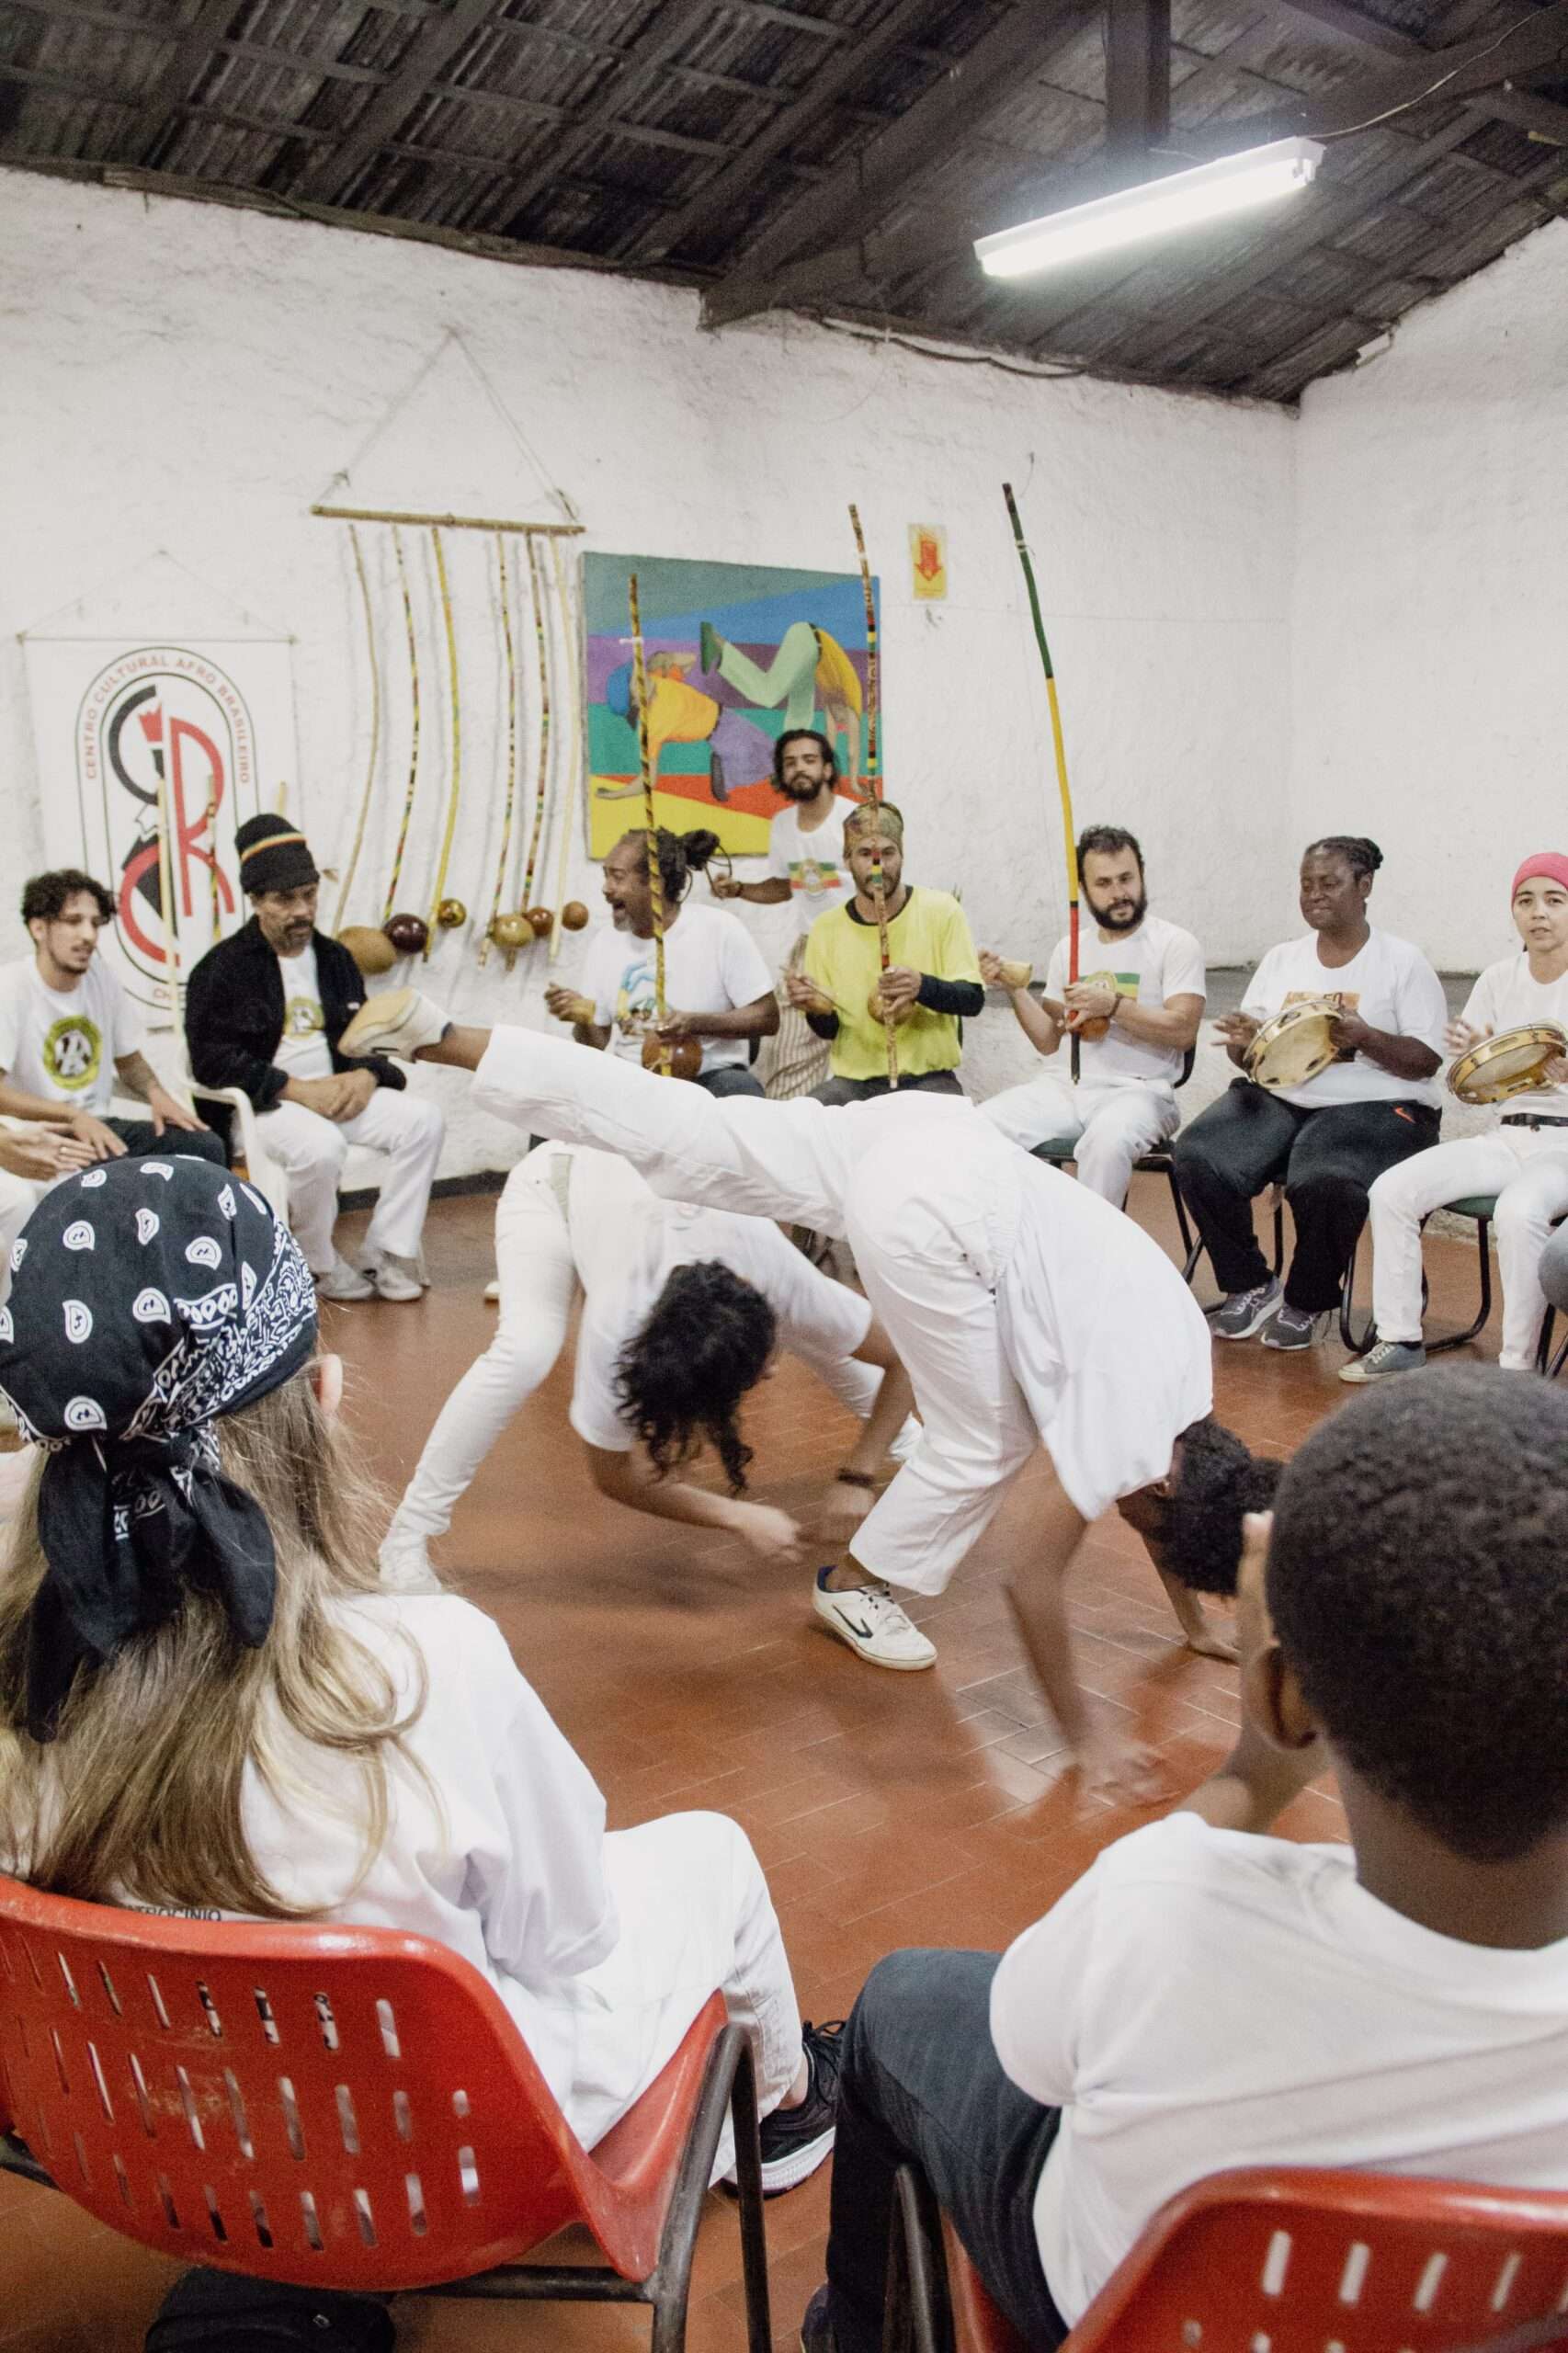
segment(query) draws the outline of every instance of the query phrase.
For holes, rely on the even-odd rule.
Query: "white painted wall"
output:
[[[1475,970],[1514,947],[1507,886],[1520,855],[1536,847],[1568,847],[1568,222],[1553,222],[1442,300],[1410,315],[1384,356],[1308,389],[1297,439],[1298,517],[1293,632],[1292,839],[1341,828],[1372,834],[1388,858],[1376,896],[1380,920],[1420,942],[1439,967]]]
[[[306,514],[452,328],[474,353],[546,469],[581,506],[591,548],[852,569],[846,500],[858,499],[882,584],[889,790],[908,813],[914,876],[961,889],[978,934],[1007,950],[1041,957],[1060,924],[1064,893],[1039,668],[999,490],[1010,476],[1025,504],[1061,680],[1079,819],[1117,818],[1142,834],[1160,902],[1201,933],[1212,962],[1250,956],[1280,928],[1271,904],[1290,861],[1289,629],[1296,426],[1286,415],[941,361],[784,320],[705,336],[690,295],[583,272],[526,270],[410,244],[0,171],[0,824],[7,847],[0,952],[20,950],[10,887],[38,859],[37,783],[16,631],[165,548],[194,574],[293,632],[304,813],[324,863],[344,851],[369,740],[362,631],[344,531]],[[361,502],[540,515],[530,471],[480,394],[461,384],[420,407],[353,472]],[[453,581],[464,637],[468,801],[451,885],[472,907],[487,900],[496,835],[490,556],[484,542],[453,537]],[[437,986],[472,1017],[538,1018],[542,958],[510,983],[454,937],[430,968]],[[517,1139],[466,1112],[458,1081],[419,1073],[451,1097],[448,1171],[507,1165]],[[952,589],[946,608],[915,608],[909,596],[905,526],[947,524]],[[1000,1009],[971,1029],[969,1072],[983,1093],[1032,1060]],[[443,726],[436,614],[422,588],[428,728]],[[429,886],[437,814],[432,798],[415,821],[421,892]],[[385,751],[382,808],[404,757],[394,736]],[[592,900],[595,876],[579,855],[570,889]],[[354,914],[380,911],[375,891],[361,889]],[[382,822],[370,873],[385,874]],[[377,588],[393,593],[383,545]]]

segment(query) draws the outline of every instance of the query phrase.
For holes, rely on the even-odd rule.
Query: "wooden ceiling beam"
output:
[[[1108,151],[1140,162],[1168,139],[1171,115],[1171,0],[1107,0],[1106,78],[1106,142]]]
[[[1433,267],[1456,247],[1458,223],[1434,224],[1433,235],[1413,251],[1387,261],[1367,260],[1366,283],[1370,287],[1391,278],[1426,278],[1435,275],[1453,283],[1453,273],[1434,272]],[[1562,214],[1568,208],[1547,200],[1544,189],[1562,169],[1561,163],[1552,159],[1516,182],[1512,188],[1494,189],[1462,226],[1467,238],[1519,203],[1533,204]],[[1290,375],[1322,335],[1282,347],[1260,362],[1236,389],[1245,394],[1255,393],[1272,378]],[[1446,290],[1440,284],[1433,291]]]
[[[868,235],[895,206],[908,201],[920,176],[955,153],[1005,98],[1016,93],[1019,76],[1040,73],[1092,11],[1087,0],[1063,0],[1060,6],[1015,6],[989,29],[968,54],[891,125],[831,172],[823,185],[767,224],[733,269],[704,299],[704,323],[719,326],[801,299],[789,289],[788,263],[828,245],[842,252]]]
[[[1298,23],[1308,32],[1338,48],[1360,54],[1381,54],[1405,61],[1432,63],[1441,52],[1395,28],[1382,24],[1340,0],[1252,0],[1271,22]],[[1506,83],[1484,94],[1484,109],[1491,117],[1523,129],[1568,139],[1568,108],[1516,90]]]
[[[491,188],[476,192],[462,225],[472,225],[483,215],[484,226],[504,225],[539,195],[655,83],[681,45],[712,18],[713,0],[667,0],[618,64],[608,70],[588,104],[575,108],[548,153],[503,169]]]
[[[136,119],[129,128],[128,140],[142,161],[153,162],[165,135],[192,100],[217,42],[227,36],[244,0],[203,0],[195,17],[176,33],[170,52],[142,99]]]
[[[927,14],[926,0],[899,0],[881,24],[854,45],[843,45],[822,66],[804,89],[777,114],[772,123],[746,143],[745,150],[704,184],[686,204],[659,224],[656,234],[634,246],[631,258],[660,259],[733,222],[738,204],[776,161],[891,52]]]
[[[413,35],[402,61],[334,144],[333,151],[298,175],[288,192],[311,201],[334,202],[345,196],[366,164],[404,126],[410,113],[490,17],[498,0],[452,0],[452,5],[437,17],[426,17]]]

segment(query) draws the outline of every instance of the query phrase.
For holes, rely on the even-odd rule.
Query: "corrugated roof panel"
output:
[[[643,82],[636,55],[670,21],[669,0],[509,0],[418,88],[419,55],[441,33],[441,18],[353,0],[243,0],[170,105],[151,97],[202,0],[54,0],[53,10],[0,0],[0,155],[158,168],[257,192],[286,191],[361,123],[393,75],[413,74],[407,106],[352,178],[349,208],[621,257],[661,246],[658,228],[765,141],[783,110],[806,98],[807,123],[727,199],[722,223],[697,210],[674,250],[695,259],[744,256],[753,236],[820,184],[844,190],[839,244],[854,247],[861,222],[848,163],[1006,16],[1010,0],[931,0],[889,54],[857,72],[854,45],[883,24],[898,0],[790,0],[775,15],[721,0],[690,9],[676,54]],[[1484,119],[1486,99],[1434,97],[1331,145],[1320,195],[1301,206],[1053,284],[1004,292],[983,282],[963,242],[993,212],[997,225],[1045,207],[1097,146],[1103,126],[1104,25],[1091,14],[1057,41],[1058,8],[1040,6],[1040,64],[1019,73],[956,144],[945,138],[872,230],[900,227],[878,285],[844,284],[837,305],[884,302],[936,332],[999,337],[1016,348],[1061,339],[1120,369],[1164,370],[1172,381],[1259,387],[1283,398],[1366,335],[1364,323],[1483,263],[1545,217],[1534,187],[1567,175],[1516,126]],[[1174,151],[1187,132],[1245,142],[1248,123],[1307,95],[1335,105],[1364,87],[1371,111],[1394,61],[1268,14],[1262,0],[1175,0]],[[1456,10],[1455,0],[1349,0],[1380,21],[1429,40],[1506,31],[1517,0]],[[811,108],[810,91],[829,72],[836,96]],[[1522,177],[1517,203],[1502,173]]]

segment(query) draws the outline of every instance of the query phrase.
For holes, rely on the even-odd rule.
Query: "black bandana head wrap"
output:
[[[276,1561],[270,1529],[256,1500],[220,1472],[213,1422],[277,1389],[312,1358],[317,1324],[313,1283],[298,1248],[259,1192],[202,1159],[121,1157],[51,1188],[11,1250],[11,1297],[0,1312],[0,1385],[26,1437],[47,1450],[38,1518],[48,1568],[31,1614],[28,1715],[34,1738],[50,1739],[80,1664],[108,1662],[124,1643],[173,1616],[187,1585],[218,1596],[240,1641],[257,1647],[272,1621]]]

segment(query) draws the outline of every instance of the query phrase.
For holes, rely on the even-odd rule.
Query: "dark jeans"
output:
[[[993,2298],[1032,2347],[1057,2346],[1068,2333],[1046,2286],[1032,2221],[1036,2185],[1060,2124],[1060,2111],[1033,2102],[1004,2075],[990,2038],[988,1996],[999,1960],[995,1953],[917,1949],[894,1952],[871,1971],[846,2029],[832,2182],[827,2264],[831,2322],[837,2353],[880,2353],[894,2176],[901,2162],[916,2160]]]
[[[1423,1103],[1371,1100],[1307,1110],[1290,1104],[1243,1076],[1176,1136],[1172,1148],[1178,1186],[1208,1249],[1220,1287],[1230,1294],[1266,1284],[1270,1271],[1256,1237],[1251,1203],[1269,1183],[1283,1180],[1296,1231],[1296,1245],[1285,1287],[1285,1302],[1304,1313],[1320,1313],[1336,1305],[1340,1285],[1367,1216],[1369,1188],[1381,1172],[1439,1140],[1439,1113]]]
[[[694,1082],[714,1097],[743,1096],[763,1097],[765,1090],[749,1067],[731,1064],[699,1073]]]
[[[111,1118],[103,1121],[125,1144],[129,1156],[177,1155],[199,1156],[222,1166],[228,1166],[227,1150],[222,1138],[211,1130],[189,1131],[166,1126],[162,1137],[156,1134],[151,1120]]]
[[[855,1081],[833,1076],[811,1091],[811,1098],[832,1108],[881,1097],[892,1091],[886,1077]],[[900,1076],[898,1093],[919,1090],[962,1096],[964,1092],[953,1070],[948,1070]]]

